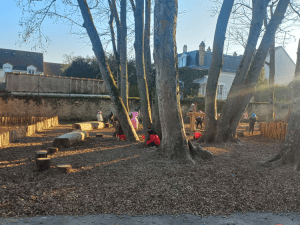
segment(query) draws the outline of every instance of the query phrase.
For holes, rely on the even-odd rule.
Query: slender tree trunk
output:
[[[273,122],[275,118],[274,117],[274,110],[275,104],[274,100],[275,88],[275,37],[274,39],[269,50],[270,56],[270,62],[268,63],[269,69],[269,92],[268,109],[267,122]]]
[[[235,112],[233,115],[231,123],[228,131],[230,135],[235,136],[236,130],[240,119],[250,101],[254,94],[257,81],[261,70],[266,58],[267,54],[275,35],[276,31],[282,20],[286,11],[288,5],[290,1],[288,0],[279,0],[277,7],[273,16],[269,23],[258,50],[255,56],[248,72],[247,77],[243,86],[237,102],[237,106]]]
[[[95,26],[86,0],[77,0],[79,6],[81,11],[84,22],[84,26],[87,32],[93,47],[93,50],[97,59],[101,73],[103,77],[106,86],[109,92],[112,101],[114,105],[115,109],[123,130],[128,141],[140,141],[131,122],[128,113],[124,104],[120,96],[120,94],[112,75],[108,64],[106,60],[105,54],[103,49],[102,44]]]
[[[121,74],[121,96],[127,110],[129,111],[128,94],[128,81],[127,62],[127,22],[126,24],[127,17],[126,12],[127,8],[126,4],[127,0],[121,0],[121,8],[120,12],[121,22],[121,26],[120,49],[120,54]]]
[[[209,142],[214,140],[216,134],[217,122],[217,110],[216,105],[218,82],[222,68],[223,48],[224,48],[225,36],[228,23],[231,11],[233,6],[234,0],[224,0],[218,19],[215,32],[214,39],[212,58],[211,64],[208,76],[207,87],[206,85],[205,106],[205,129],[204,134],[202,139],[206,142]]]
[[[143,117],[143,127],[145,134],[147,129],[151,124],[152,122],[151,113],[151,109],[150,105],[148,88],[145,69],[144,52],[144,0],[136,0],[136,5],[134,9],[135,25],[135,41],[134,45],[135,47],[136,63],[137,79],[140,96],[140,100],[141,110]]]
[[[281,150],[275,157],[268,161],[268,163],[274,163],[275,165],[282,164],[288,164],[293,165],[294,169],[300,170],[300,151],[299,147],[300,143],[300,128],[299,124],[300,118],[300,38],[299,41],[298,46],[297,59],[295,73],[295,77],[292,83],[292,96],[290,108],[291,110],[288,120],[288,126],[287,133],[283,148]]]
[[[217,134],[216,141],[221,142],[226,141],[229,137],[228,129],[231,121],[232,116],[235,112],[236,104],[241,89],[246,78],[247,73],[252,60],[255,53],[256,47],[262,26],[267,6],[270,0],[264,0],[260,1],[253,1],[252,19],[248,39],[247,44],[245,48],[245,51],[233,82],[225,104],[222,110],[221,115],[218,121]]]
[[[156,84],[158,99],[159,111],[163,136],[159,150],[161,154],[170,159],[188,162],[194,162],[192,156],[197,156],[197,150],[190,143],[189,147],[184,128],[180,104],[178,67],[176,43],[176,30],[178,7],[178,0],[155,0],[154,23],[154,58],[157,71]]]
[[[122,33],[120,18],[119,18],[117,9],[116,4],[116,0],[109,0],[110,6],[111,6],[111,10],[115,19],[117,31],[117,50],[119,57],[118,68],[117,72],[118,86],[120,90],[121,88],[121,69],[120,56],[121,38],[121,31]]]

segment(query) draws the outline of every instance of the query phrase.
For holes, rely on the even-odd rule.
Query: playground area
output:
[[[118,214],[141,215],[146,214],[168,214],[172,215],[188,213],[198,215],[226,215],[235,212],[299,212],[300,206],[300,175],[289,167],[271,168],[262,167],[258,164],[275,155],[280,148],[282,141],[260,136],[258,129],[250,137],[245,131],[245,136],[240,138],[241,142],[233,143],[202,145],[204,149],[211,151],[215,157],[210,161],[202,161],[194,165],[178,164],[158,158],[155,154],[156,149],[149,148],[140,143],[132,143],[125,141],[118,141],[113,135],[114,127],[89,132],[89,137],[67,148],[61,148],[56,152],[48,156],[52,159],[50,169],[40,172],[36,169],[35,152],[50,147],[57,136],[70,132],[72,124],[60,124],[38,132],[31,136],[21,138],[0,149],[0,217],[13,217],[47,215]],[[72,170],[64,174],[55,167],[59,164],[72,164]],[[193,134],[189,130],[189,125],[185,125],[187,132],[191,134],[188,139],[193,139]],[[137,133],[142,141],[142,132],[140,128]],[[103,137],[95,137],[100,132]],[[242,123],[240,129],[245,129]],[[196,140],[192,140],[196,145]]]

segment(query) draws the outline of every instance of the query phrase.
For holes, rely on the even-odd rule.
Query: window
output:
[[[7,63],[6,62],[3,66],[4,73],[5,72],[12,72],[13,66],[11,64]]]
[[[35,67],[31,65],[27,67],[27,73],[31,74],[35,74],[36,72],[36,67]]]

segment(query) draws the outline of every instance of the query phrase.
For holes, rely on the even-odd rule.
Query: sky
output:
[[[64,55],[83,56],[92,56],[94,55],[90,44],[88,38],[81,38],[80,36],[70,33],[70,25],[63,22],[54,23],[52,19],[47,19],[44,21],[43,28],[44,34],[50,38],[50,43],[46,49],[37,48],[33,50],[34,40],[31,39],[29,43],[21,43],[19,35],[25,29],[18,24],[22,17],[22,10],[18,8],[14,0],[6,0],[1,2],[2,9],[0,16],[2,26],[1,29],[0,48],[28,51],[40,52],[44,52],[44,62],[64,63]],[[177,28],[177,45],[178,53],[183,52],[183,46],[187,45],[189,51],[198,50],[202,40],[206,43],[206,49],[209,45],[212,49],[215,28],[218,16],[212,17],[210,9],[213,7],[213,3],[209,0],[179,0],[179,12]],[[292,59],[296,62],[297,41],[296,41],[285,46],[285,49]],[[229,46],[227,53],[232,55],[235,50],[239,54],[243,54],[243,48],[236,46]],[[293,31],[298,41],[300,37],[300,26]],[[131,43],[128,43],[128,49],[133,52],[133,47]],[[110,51],[109,44],[106,50]],[[102,26],[106,26],[107,22]]]

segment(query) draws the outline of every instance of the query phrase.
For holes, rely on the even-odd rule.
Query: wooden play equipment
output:
[[[199,117],[203,116],[202,117],[204,118],[205,117],[205,113],[194,112],[190,112],[186,114],[188,115],[187,116],[191,117],[190,118],[190,127],[192,132],[194,132],[196,130],[195,127],[196,117],[200,116]],[[203,123],[204,125],[204,120]]]
[[[77,123],[73,124],[72,127],[74,129],[79,129],[83,131],[87,131],[95,129],[101,129],[105,127],[105,126],[104,122],[92,121],[88,122]]]
[[[259,129],[262,135],[262,136],[272,138],[279,140],[285,140],[285,139],[287,132],[287,128],[288,124],[286,123],[280,122],[274,123],[276,122],[267,123],[263,122],[261,123],[260,124]]]

